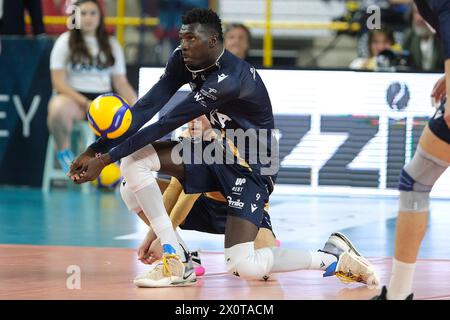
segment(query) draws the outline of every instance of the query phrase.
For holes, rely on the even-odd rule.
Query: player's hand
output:
[[[156,238],[156,234],[153,232],[149,231],[141,244],[138,249],[137,256],[138,254],[138,260],[145,264],[150,264],[152,263],[148,263],[147,259],[148,257],[147,253],[152,243]]]
[[[439,106],[446,96],[446,79],[445,75],[437,81],[433,89],[431,94],[433,106],[435,107],[439,107]]]
[[[93,158],[89,160],[84,164],[80,170],[79,177],[80,178],[72,180],[77,184],[81,184],[90,181],[92,181],[98,177],[105,166],[111,163],[111,159],[108,154],[104,154],[100,156]]]
[[[88,149],[77,157],[71,164],[69,173],[67,175],[74,181],[79,179],[80,178],[80,174],[83,167],[90,159],[95,158],[95,152],[92,150],[88,148]]]
[[[152,264],[156,261],[161,259],[163,255],[163,251],[161,243],[159,239],[154,239],[149,246],[146,251],[143,251],[143,254],[141,259],[139,259],[142,263],[147,264]]]

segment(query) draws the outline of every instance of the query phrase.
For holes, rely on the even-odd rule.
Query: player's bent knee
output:
[[[141,209],[139,204],[134,194],[129,187],[128,184],[125,179],[124,179],[120,185],[120,193],[123,200],[127,207],[130,212],[137,213],[141,211]]]
[[[437,180],[447,168],[449,164],[427,153],[419,145],[412,160],[406,165],[405,165],[400,174],[399,183],[400,198],[399,205],[399,210],[409,212],[423,212],[429,210],[429,203],[430,193],[434,185]]]
[[[126,180],[129,187],[134,193],[149,185],[156,182],[156,181],[153,175],[153,171],[158,171],[161,167],[158,155],[152,145],[149,145],[122,159],[121,166],[121,171]]]
[[[230,248],[225,249],[225,255],[227,270],[228,272],[246,280],[256,280],[267,279],[273,265],[274,256],[272,250],[268,248],[266,248],[255,250],[253,242],[244,243],[238,244]]]

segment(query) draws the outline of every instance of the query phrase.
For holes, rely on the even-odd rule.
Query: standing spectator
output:
[[[441,42],[427,26],[425,21],[418,11],[416,4],[412,5],[411,22],[411,27],[406,31],[405,38],[403,45],[404,50],[409,51],[410,57],[410,61],[409,66],[416,70],[423,71],[438,71],[442,72],[444,69],[444,60]]]
[[[170,48],[169,52],[172,52],[175,47],[178,46],[178,31],[181,25],[181,16],[183,12],[182,1],[180,0],[157,0],[157,9],[160,22],[159,26],[155,30],[155,35],[158,40],[161,44],[167,40],[170,44]]]
[[[1,32],[1,28],[3,13],[3,3],[4,5],[3,1],[5,0],[0,0],[0,34]]]
[[[355,59],[350,65],[350,69],[365,70],[375,70],[376,66],[376,56],[380,53],[385,50],[390,49],[394,46],[395,42],[394,36],[392,31],[383,27],[382,29],[374,29],[369,32],[368,41],[368,48],[369,56]]]
[[[224,44],[226,49],[241,59],[246,60],[248,56],[248,52],[250,48],[251,38],[251,34],[249,30],[245,25],[241,24],[232,24],[225,33],[224,38]]]
[[[32,23],[33,35],[45,34],[45,28],[43,22],[43,17],[41,4],[41,0],[0,0],[0,8],[2,5],[3,17],[0,16],[0,34],[7,35],[18,35],[22,36],[26,34],[25,21],[25,17],[24,13],[26,9],[31,18]]]
[[[74,121],[85,119],[86,112],[93,99],[101,94],[114,91],[126,99],[130,104],[134,104],[136,100],[136,93],[128,82],[123,52],[117,40],[106,33],[104,22],[104,15],[97,0],[80,0],[75,3],[80,8],[81,16],[80,29],[75,28],[62,34],[57,40],[52,51],[50,61],[51,75],[53,87],[56,93],[49,103],[47,123],[51,134],[55,139],[57,150],[57,158],[64,171],[68,172],[73,155],[69,148],[70,136]]]

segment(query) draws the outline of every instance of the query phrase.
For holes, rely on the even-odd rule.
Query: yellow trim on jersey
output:
[[[227,201],[226,199],[221,192],[208,192],[203,194],[205,195],[205,196],[216,201],[221,202],[227,203]]]
[[[246,161],[242,158],[241,157],[237,148],[236,147],[230,140],[226,139],[228,145],[233,153],[233,155],[237,158],[240,165],[248,169],[249,169],[250,172],[252,172],[252,170]]]

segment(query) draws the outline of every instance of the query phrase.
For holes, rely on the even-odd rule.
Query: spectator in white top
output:
[[[47,123],[50,132],[55,139],[57,151],[57,158],[63,170],[67,173],[74,157],[70,149],[70,136],[74,121],[85,119],[87,109],[94,98],[101,94],[113,91],[122,96],[130,105],[134,104],[137,98],[134,90],[129,83],[126,74],[125,62],[122,50],[116,39],[106,33],[104,22],[104,15],[97,0],[79,0],[75,2],[81,13],[80,28],[75,28],[62,34],[57,40],[51,53],[50,64],[52,83],[55,94],[49,103]]]
[[[355,58],[350,65],[350,69],[361,70],[367,70],[374,71],[376,68],[376,58],[378,54],[385,50],[390,49],[395,45],[395,41],[393,32],[387,28],[383,28],[379,29],[375,29],[370,31],[368,35],[368,43],[367,41],[369,56],[365,57]]]

